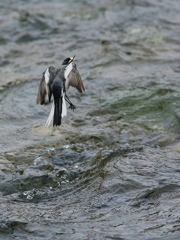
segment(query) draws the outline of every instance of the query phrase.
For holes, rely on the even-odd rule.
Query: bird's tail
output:
[[[67,115],[67,109],[66,105],[65,96],[64,92],[62,90],[62,115],[61,113],[62,118]]]
[[[51,123],[54,115],[53,126],[57,126],[61,125],[61,118],[62,118],[67,115],[67,110],[64,94],[62,91],[62,97],[60,97],[60,98],[53,101],[50,113],[46,122],[45,126],[48,127]]]
[[[55,99],[54,106],[55,104],[54,113],[53,126],[57,126],[61,125],[61,121],[62,107],[62,97],[57,98],[59,99]]]
[[[45,126],[48,127],[50,126],[48,125],[50,125],[54,115],[54,105],[55,107],[54,101],[53,101],[50,113],[46,122]]]

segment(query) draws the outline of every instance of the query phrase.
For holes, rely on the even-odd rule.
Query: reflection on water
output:
[[[30,2],[17,0],[16,3],[9,1],[0,4],[1,9],[0,56],[1,77],[0,82],[0,124],[1,128],[0,141],[0,175],[1,183],[0,187],[1,211],[0,232],[3,239],[15,238],[20,239],[122,239],[126,240],[143,239],[174,240],[179,239],[179,136],[180,117],[179,112],[179,25],[180,17],[179,1],[158,1],[154,2],[150,1],[85,1],[61,2],[56,0],[43,2],[35,0]],[[68,115],[64,119],[60,128],[45,128],[45,124],[51,105],[44,106],[36,105],[36,97],[42,72],[50,65],[58,67],[66,56],[78,56],[78,67],[85,83],[86,91],[82,96],[73,89],[69,89],[69,97],[77,107],[75,113],[68,109]]]

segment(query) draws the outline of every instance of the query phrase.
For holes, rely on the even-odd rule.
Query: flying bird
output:
[[[75,56],[73,57],[67,58],[63,61],[62,65],[64,65],[61,69],[55,68],[52,66],[49,67],[43,72],[41,81],[40,82],[38,94],[37,99],[37,104],[41,104],[42,105],[50,103],[52,95],[53,95],[53,101],[50,113],[45,125],[46,126],[48,127],[53,119],[53,126],[57,126],[61,125],[61,119],[67,114],[66,101],[69,103],[69,108],[73,110],[76,108],[72,103],[68,97],[66,93],[68,90],[70,86],[74,87],[81,93],[85,90],[83,82],[79,73],[77,69],[77,66],[75,62]]]

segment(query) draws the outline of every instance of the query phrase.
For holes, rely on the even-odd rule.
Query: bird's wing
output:
[[[51,66],[48,68],[43,72],[39,87],[37,99],[37,104],[41,104],[41,105],[45,104],[50,103],[51,98],[52,94],[51,85],[56,75],[57,71],[58,70]]]
[[[74,63],[70,63],[68,66],[70,69],[68,76],[66,77],[67,74],[65,74],[66,84],[65,83],[66,87],[66,91],[68,90],[69,86],[75,87],[78,91],[82,93],[84,91],[85,91],[84,85],[80,75],[78,71],[75,63],[73,62]]]

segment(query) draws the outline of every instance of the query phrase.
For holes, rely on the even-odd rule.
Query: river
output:
[[[0,156],[0,239],[67,240],[180,240],[180,96],[180,34],[179,30],[180,20],[180,6],[178,0],[146,0],[108,0],[38,1],[9,0],[0,2],[0,21],[1,25],[0,40]],[[42,106],[35,104],[40,80],[43,72],[49,66],[60,67],[63,59],[77,55],[77,65],[87,91],[81,94],[71,87],[67,94],[76,107],[75,112],[69,109],[59,128],[44,127],[50,111],[51,105]]]

